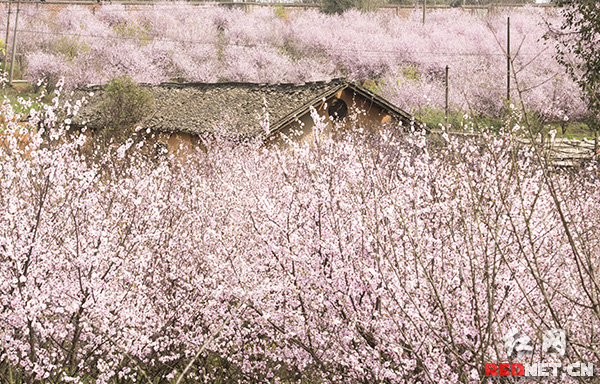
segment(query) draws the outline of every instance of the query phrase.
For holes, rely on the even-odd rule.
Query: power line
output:
[[[184,43],[196,45],[247,48],[278,49],[282,47],[275,45],[246,44],[236,43],[227,43],[223,44],[216,42],[210,42],[198,40],[184,39],[176,39],[156,36],[154,37],[132,36],[100,35],[71,33],[67,32],[50,32],[35,30],[19,30],[19,33],[49,36],[54,36],[84,38],[122,40],[135,41],[166,42],[184,44]],[[400,49],[396,50],[367,49],[361,48],[341,48],[337,47],[333,48],[319,46],[315,47],[307,46],[306,50],[319,50],[339,52],[376,53],[399,55],[405,54],[422,55],[451,57],[454,56],[477,57],[505,57],[505,53],[466,52],[446,51],[409,51]],[[524,54],[520,52],[519,57],[532,57],[539,56],[539,53]],[[5,31],[5,28],[0,28],[0,32]]]

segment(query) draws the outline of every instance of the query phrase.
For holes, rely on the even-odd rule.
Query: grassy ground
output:
[[[41,90],[36,90],[30,83],[13,83],[12,86],[5,85],[5,87],[0,90],[1,95],[9,100],[16,112],[27,113],[30,107],[24,106],[20,99],[29,100],[33,100],[32,108],[40,108],[43,103],[50,103],[53,96],[53,94],[46,95],[40,99]]]
[[[581,139],[585,138],[592,139],[594,138],[594,132],[584,123],[577,122],[567,123],[566,128],[564,134],[561,126],[557,124],[554,124],[548,127],[543,127],[543,132],[546,134],[553,129],[557,131],[557,137],[562,137],[570,139]]]
[[[534,133],[543,133],[546,137],[551,130],[556,130],[556,137],[572,139],[594,138],[594,132],[585,123],[576,121],[570,121],[562,125],[557,122],[542,122],[534,116],[530,114],[529,119]],[[452,111],[448,117],[448,123],[450,126],[450,131],[479,130],[479,127],[485,127],[493,130],[498,129],[504,125],[505,119],[482,115],[470,115],[463,112]],[[444,110],[428,108],[424,108],[415,113],[415,117],[425,123],[432,129],[436,130],[446,125],[446,119]]]

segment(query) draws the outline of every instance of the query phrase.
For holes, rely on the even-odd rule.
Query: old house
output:
[[[407,126],[415,123],[411,115],[363,87],[343,79],[299,84],[206,83],[166,83],[158,85],[144,85],[154,96],[154,105],[142,123],[143,127],[159,134],[159,139],[168,145],[169,151],[195,146],[199,136],[218,132],[240,139],[261,137],[275,142],[284,134],[293,134],[300,141],[310,137],[313,125],[311,106],[321,115],[326,117],[329,125],[334,121],[343,122],[354,111],[361,111],[357,118],[360,122],[375,126],[395,122]],[[87,89],[95,94],[72,122],[76,126],[84,123],[91,129],[99,128],[102,120],[97,108],[102,99],[102,87],[97,86]]]

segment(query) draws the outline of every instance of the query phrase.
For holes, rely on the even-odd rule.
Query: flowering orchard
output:
[[[129,10],[119,4],[104,4],[93,12],[89,7],[71,6],[57,10],[39,5],[25,6],[21,15],[18,51],[25,60],[27,78],[34,82],[45,80],[52,84],[64,75],[69,86],[104,83],[113,78],[126,75],[139,82],[157,83],[177,79],[187,81],[213,82],[220,81],[291,82],[313,81],[342,76],[357,80],[375,80],[374,89],[399,106],[413,112],[423,108],[442,109],[445,104],[444,67],[450,65],[450,106],[452,110],[497,115],[504,105],[502,99],[506,94],[506,16],[510,15],[512,28],[513,86],[522,90],[527,109],[535,112],[546,121],[579,118],[584,111],[577,86],[556,61],[554,43],[543,40],[549,25],[557,28],[563,23],[557,11],[531,8],[480,18],[458,10],[431,11],[424,26],[417,11],[407,19],[390,15],[349,11],[341,15],[326,15],[316,11],[293,12],[288,15],[269,8],[261,8],[251,13],[212,5],[192,5],[188,3],[167,2]]]
[[[0,380],[11,383],[130,383],[263,382],[296,383],[484,383],[484,364],[506,361],[501,337],[515,327],[530,335],[539,335],[554,327],[567,330],[570,344],[567,356],[598,364],[600,345],[600,232],[600,181],[597,165],[579,169],[577,175],[548,166],[539,148],[523,147],[513,126],[498,135],[484,135],[477,140],[442,137],[436,141],[418,132],[389,130],[373,133],[358,125],[337,142],[318,135],[312,145],[271,148],[253,144],[233,145],[220,138],[206,138],[205,149],[184,160],[143,155],[149,141],[132,137],[117,148],[92,149],[88,135],[69,132],[56,118],[54,107],[61,105],[56,98],[54,104],[29,114],[38,131],[19,141],[25,131],[7,102],[2,106],[3,124],[0,169]],[[66,108],[76,114],[80,104],[72,103]],[[317,134],[324,125],[315,114]]]

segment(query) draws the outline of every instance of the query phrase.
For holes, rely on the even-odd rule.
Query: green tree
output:
[[[363,11],[373,11],[377,9],[383,2],[382,0],[322,0],[322,11],[331,14],[335,13],[340,14],[346,11],[353,8]]]
[[[593,0],[558,0],[557,5],[562,7],[562,13],[564,20],[560,31],[553,33],[557,40],[557,60],[564,65],[568,73],[577,83],[583,92],[583,96],[588,106],[590,116],[588,126],[595,131],[596,153],[598,149],[598,122],[600,114],[600,2]]]

